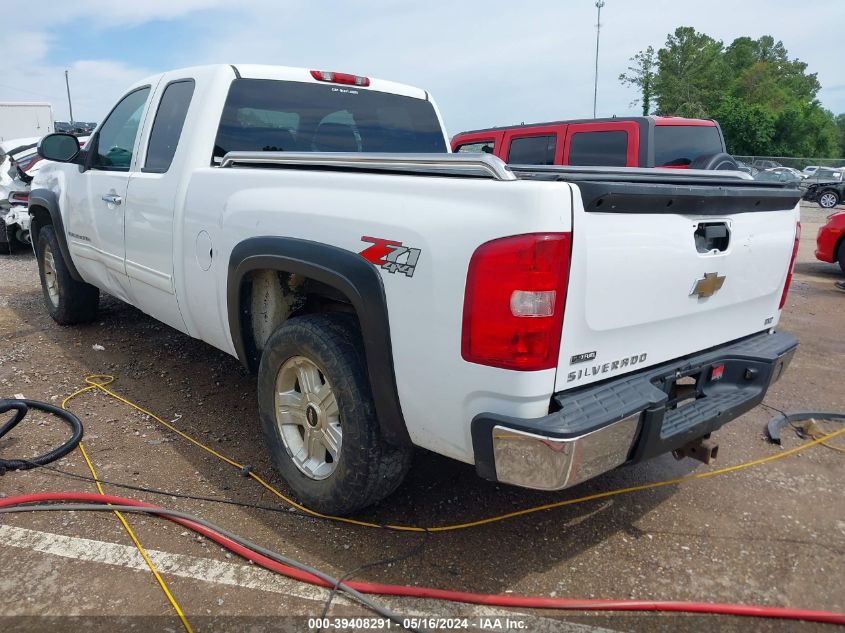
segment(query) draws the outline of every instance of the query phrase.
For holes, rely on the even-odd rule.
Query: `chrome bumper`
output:
[[[779,379],[790,361],[799,342],[792,336],[782,332],[765,332],[713,349],[576,390],[562,392],[553,396],[549,414],[539,418],[524,419],[493,413],[479,413],[471,423],[475,463],[478,474],[487,479],[534,489],[557,490],[572,486],[626,463],[635,463],[679,448],[714,431],[758,405],[763,399],[770,384]]]
[[[498,481],[523,487],[544,490],[559,490],[576,484],[618,467],[627,461],[636,438],[641,416],[639,412],[612,424],[575,438],[561,439],[551,438],[498,426],[493,429],[493,454]]]

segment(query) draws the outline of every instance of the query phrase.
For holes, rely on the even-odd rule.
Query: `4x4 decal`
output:
[[[391,273],[402,273],[409,277],[413,276],[422,249],[404,246],[401,242],[374,237],[362,236],[361,240],[373,244],[359,253],[365,259]]]

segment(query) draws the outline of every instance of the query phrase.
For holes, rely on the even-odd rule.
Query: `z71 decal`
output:
[[[359,253],[365,259],[391,273],[403,273],[408,277],[412,277],[421,253],[421,249],[404,246],[401,242],[374,237],[362,236],[361,240],[373,244]]]

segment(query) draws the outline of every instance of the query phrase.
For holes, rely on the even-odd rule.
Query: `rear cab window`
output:
[[[229,151],[365,152],[414,153],[441,153],[448,152],[439,119],[431,103],[425,100],[372,90],[291,81],[256,79],[236,79],[232,83],[223,112],[215,143],[213,157],[216,163]]]
[[[654,129],[654,167],[682,167],[689,166],[696,158],[725,151],[722,138],[716,125],[656,125]]]
[[[195,82],[191,79],[173,81],[167,85],[161,97],[150,134],[145,164],[142,171],[156,173],[165,173],[169,169],[177,148],[194,90]]]

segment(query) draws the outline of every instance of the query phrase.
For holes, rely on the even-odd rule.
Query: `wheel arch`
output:
[[[299,275],[329,287],[341,294],[353,308],[359,321],[365,352],[368,376],[381,430],[385,440],[397,445],[411,445],[400,404],[394,369],[387,305],[381,276],[372,264],[350,251],[326,244],[290,237],[265,236],[246,239],[235,246],[229,258],[227,285],[227,308],[230,334],[237,356],[246,367],[253,371],[259,366],[260,354],[250,341],[247,329],[251,324],[245,293],[247,276],[254,271],[268,270]]]
[[[35,189],[30,192],[29,201],[29,211],[32,216],[31,237],[33,248],[37,248],[38,236],[40,228],[49,224],[53,225],[61,254],[73,279],[80,282],[84,281],[76,268],[69,251],[65,230],[56,195],[53,191],[45,189]]]

